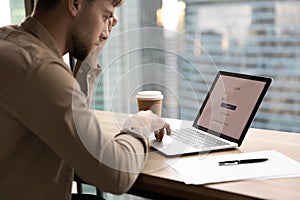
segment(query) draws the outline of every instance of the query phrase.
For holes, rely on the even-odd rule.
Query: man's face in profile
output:
[[[90,51],[95,48],[99,45],[103,43],[109,36],[109,30],[111,25],[111,21],[115,8],[113,5],[113,0],[99,0],[91,1],[89,4],[87,0],[82,2],[78,8],[78,14],[74,18],[72,22],[72,27],[70,31],[70,39],[68,42],[70,47],[70,54],[78,60],[83,61]]]

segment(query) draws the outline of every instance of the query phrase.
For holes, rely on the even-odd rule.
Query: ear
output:
[[[82,0],[68,0],[68,7],[69,11],[72,16],[76,16],[79,11],[81,6]]]

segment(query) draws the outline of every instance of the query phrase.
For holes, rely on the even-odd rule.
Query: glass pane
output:
[[[0,27],[7,25],[13,24],[17,24],[21,23],[24,19],[25,18],[25,14],[24,1],[16,0],[3,0],[1,1],[0,12]]]
[[[95,108],[129,113],[133,113],[137,111],[135,96],[138,91],[144,89],[155,89],[162,90],[165,96],[163,116],[167,117],[192,120],[194,119],[215,75],[218,70],[223,70],[269,76],[273,78],[273,82],[256,116],[252,127],[300,132],[300,1],[293,0],[289,1],[213,1],[191,0],[186,1],[168,0],[159,1],[135,0],[125,2],[123,6],[117,10],[119,22],[101,55],[99,62],[104,69],[99,81],[94,103]]]

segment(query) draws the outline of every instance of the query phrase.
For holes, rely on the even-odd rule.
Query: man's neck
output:
[[[68,31],[68,26],[67,22],[62,16],[58,14],[59,15],[48,14],[50,15],[45,16],[45,14],[41,14],[37,12],[36,12],[32,14],[32,18],[33,17],[41,23],[48,31],[52,36],[54,39],[57,45],[59,51],[62,56],[67,52],[66,45],[66,41],[68,34],[67,29]]]

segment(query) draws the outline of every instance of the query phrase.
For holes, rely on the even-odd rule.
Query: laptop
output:
[[[216,76],[208,93],[193,123],[187,128],[181,128],[177,130],[172,130],[171,136],[165,135],[163,141],[159,142],[155,140],[154,133],[150,138],[150,143],[152,148],[157,150],[166,156],[176,156],[197,153],[236,148],[241,145],[263,99],[273,79],[267,77],[222,71],[219,71]]]

